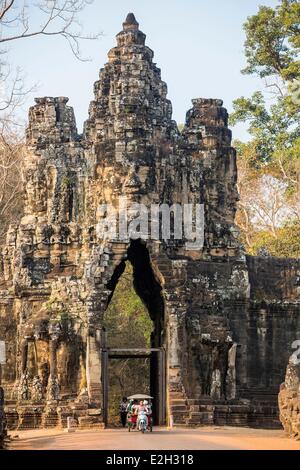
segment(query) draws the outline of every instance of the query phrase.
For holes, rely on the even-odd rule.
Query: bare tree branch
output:
[[[80,47],[81,40],[90,40],[99,38],[100,33],[91,35],[85,34],[79,21],[80,13],[94,0],[39,0],[32,2],[9,0],[0,0],[0,45],[2,44],[0,51],[0,245],[2,244],[9,225],[18,221],[22,213],[23,201],[22,160],[24,156],[25,148],[23,140],[23,127],[19,113],[28,95],[35,89],[36,85],[30,87],[26,86],[24,74],[18,69],[11,69],[9,58],[9,50],[4,47],[16,41],[37,37],[60,37],[68,43],[74,56],[80,60],[86,60],[81,56]]]
[[[23,205],[23,185],[21,165],[24,154],[24,146],[22,140],[16,136],[11,136],[10,141],[5,140],[4,136],[0,136],[0,244],[4,242],[4,238],[9,225],[12,223],[16,223],[22,211]]]
[[[11,1],[2,1],[0,4],[0,21],[1,21],[14,4],[14,0],[9,0]]]
[[[80,49],[80,40],[93,40],[98,38],[103,33],[89,34],[82,33],[82,27],[78,19],[78,15],[83,11],[85,7],[93,2],[93,0],[41,0],[32,7],[41,17],[41,23],[39,27],[31,27],[30,22],[30,11],[23,1],[23,5],[19,6],[17,12],[12,12],[13,8],[14,1],[0,3],[0,24],[1,30],[0,43],[7,43],[23,39],[32,38],[36,36],[61,36],[67,41],[73,54],[80,60],[86,60],[81,56]],[[13,24],[14,24],[14,32],[12,35],[8,30],[6,35],[4,29]],[[11,12],[14,16],[6,18]],[[78,29],[73,29],[76,25]]]

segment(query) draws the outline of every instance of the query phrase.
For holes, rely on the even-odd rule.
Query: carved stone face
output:
[[[132,196],[146,193],[146,186],[148,182],[150,172],[150,168],[147,166],[139,166],[131,165],[126,168],[126,167],[105,166],[97,165],[95,171],[96,185],[99,180],[99,188],[101,192],[102,203],[113,203],[121,196],[128,196],[131,200]]]
[[[124,195],[132,195],[137,194],[140,192],[141,186],[141,182],[139,178],[138,173],[134,167],[131,167],[122,185],[122,191]]]

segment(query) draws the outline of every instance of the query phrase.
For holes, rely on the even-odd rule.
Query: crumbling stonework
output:
[[[4,448],[4,442],[7,435],[6,428],[6,418],[4,408],[4,391],[2,387],[0,387],[0,450]]]
[[[285,431],[288,435],[297,439],[300,439],[300,364],[295,364],[291,360],[287,367],[285,381],[282,385],[280,390],[279,397],[280,420],[283,426]]]
[[[175,423],[197,424],[278,425],[276,398],[295,336],[300,329],[299,288],[300,262],[295,260],[277,260],[245,257],[234,221],[238,197],[236,185],[237,175],[235,150],[231,146],[231,132],[227,127],[228,115],[220,99],[194,99],[181,134],[172,118],[172,106],[167,97],[167,86],[161,79],[160,69],[153,63],[153,52],[145,44],[145,38],[133,15],[129,14],[117,39],[117,46],[109,52],[107,64],[100,70],[83,135],[78,135],[73,111],[66,98],[38,98],[30,110],[27,132],[27,154],[24,161],[25,187],[25,213],[19,225],[10,227],[0,263],[0,337],[6,340],[8,347],[8,362],[4,369],[3,380],[7,396],[7,419],[10,427],[47,426],[65,425],[70,415],[82,426],[100,425],[103,418],[101,364],[102,331],[103,319],[112,294],[128,259],[132,263],[136,290],[147,307],[155,326],[151,346],[166,350],[166,374],[168,413],[174,416]],[[141,240],[107,238],[97,229],[104,217],[98,206],[105,203],[117,208],[120,196],[126,196],[128,203],[169,204],[199,203],[204,205],[204,243],[201,249],[187,249],[186,240]]]

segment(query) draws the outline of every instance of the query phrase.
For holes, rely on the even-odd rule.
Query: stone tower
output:
[[[228,115],[220,99],[193,99],[182,133],[172,119],[172,106],[167,97],[167,86],[161,79],[160,69],[153,63],[153,51],[145,45],[145,38],[133,14],[129,14],[104,67],[94,85],[94,99],[91,103],[83,135],[78,135],[73,111],[65,97],[40,97],[30,110],[27,132],[27,153],[24,161],[25,187],[25,213],[18,226],[10,226],[0,262],[0,337],[6,340],[8,347],[8,362],[4,369],[3,380],[8,399],[7,414],[10,427],[65,425],[67,415],[75,416],[80,426],[101,424],[105,418],[104,367],[108,355],[103,328],[104,315],[127,259],[132,263],[136,291],[146,305],[154,324],[152,348],[162,353],[163,367],[152,355],[152,391],[163,406],[157,418],[162,424],[171,413],[177,423],[254,424],[277,425],[277,407],[274,401],[284,374],[295,332],[300,330],[299,289],[300,263],[296,261],[245,257],[234,221],[238,197],[236,185],[237,175],[235,150],[231,147],[231,132],[227,127]],[[203,208],[202,246],[189,245],[185,234],[181,237],[146,236],[142,230],[139,237],[131,237],[130,233],[120,236],[101,230],[107,215],[103,207],[118,210],[121,198],[129,205],[180,207],[188,204]],[[155,222],[155,212],[150,212],[146,227]],[[179,228],[171,224],[171,236]],[[133,211],[126,222],[136,219]],[[119,228],[119,214],[115,220]],[[160,368],[160,379],[155,372]]]

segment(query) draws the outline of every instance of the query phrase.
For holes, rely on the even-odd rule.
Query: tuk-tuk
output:
[[[136,394],[128,397],[129,403],[127,410],[127,423],[128,431],[135,430],[141,431],[143,433],[149,430],[151,433],[153,428],[152,417],[152,407],[151,400],[153,400],[153,397],[143,394]],[[139,401],[146,400],[149,402],[145,410],[139,413],[138,409]]]

